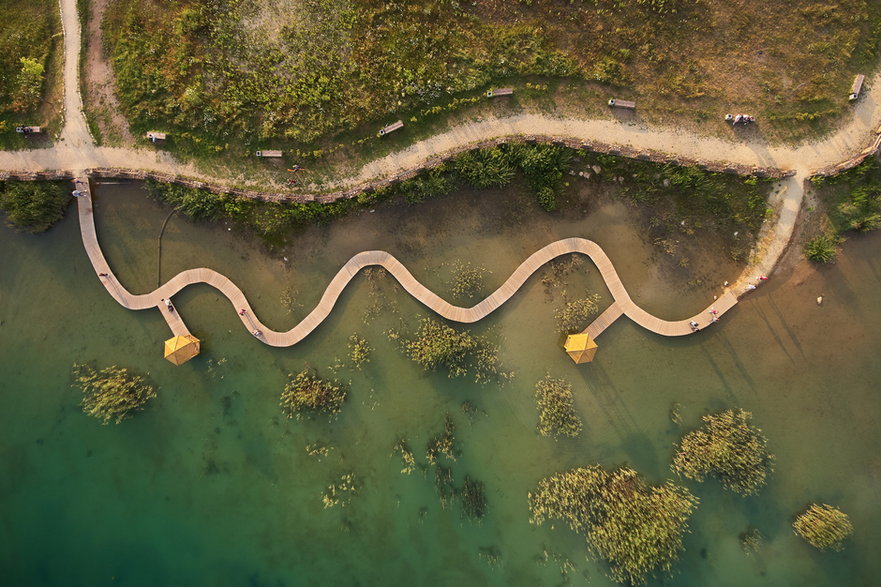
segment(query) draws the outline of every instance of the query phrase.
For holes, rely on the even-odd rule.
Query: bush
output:
[[[574,399],[571,386],[565,380],[552,378],[548,374],[536,384],[535,393],[539,416],[538,432],[543,436],[561,436],[577,437],[581,432],[584,425],[574,409]]]
[[[84,413],[101,419],[104,425],[112,421],[118,424],[136,411],[141,410],[148,400],[157,397],[153,387],[141,376],[129,373],[126,369],[115,366],[107,367],[98,371],[87,365],[74,364],[73,373],[75,380],[74,387],[80,388],[83,394],[82,405]]]
[[[11,182],[4,184],[0,184],[0,209],[6,213],[8,225],[33,233],[39,233],[47,230],[64,216],[65,210],[70,201],[71,197],[64,189],[61,184],[45,182]]]
[[[823,234],[815,237],[806,243],[804,250],[806,258],[811,261],[819,263],[832,263],[835,259],[837,255],[837,247],[840,242],[840,238],[832,234]]]
[[[676,473],[697,481],[703,481],[708,474],[719,479],[724,488],[743,495],[754,495],[767,482],[766,477],[773,469],[774,456],[767,452],[767,441],[759,428],[750,425],[751,413],[738,409],[730,409],[714,415],[703,416],[704,426],[689,433],[681,439],[672,467]]]
[[[688,521],[699,501],[687,489],[669,482],[659,486],[647,486],[633,469],[622,468],[610,473],[598,465],[570,470],[540,480],[535,493],[529,493],[530,523],[541,524],[545,519],[553,518],[565,521],[573,531],[585,534],[590,549],[609,564],[612,578],[617,581],[634,585],[645,583],[658,569],[669,572],[683,547],[681,538],[688,528]]]
[[[796,534],[818,549],[830,549],[838,551],[843,549],[844,540],[852,534],[854,530],[848,516],[837,508],[827,505],[810,504],[805,511],[798,515],[792,524]]]
[[[482,149],[466,152],[458,156],[454,161],[453,167],[471,186],[478,188],[499,188],[508,185],[514,177],[514,170],[509,159],[504,151],[498,147]]]
[[[286,385],[280,399],[280,404],[284,413],[290,418],[296,417],[299,419],[305,416],[310,416],[318,414],[336,414],[340,412],[347,397],[348,390],[338,381],[322,379],[313,371],[307,368],[295,375],[290,375],[291,379]]]

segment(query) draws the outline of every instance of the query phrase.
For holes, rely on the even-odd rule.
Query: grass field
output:
[[[44,145],[59,124],[62,94],[61,74],[62,62],[62,40],[58,3],[53,0],[0,0],[0,98],[0,148],[21,148]],[[47,132],[41,137],[32,137],[25,139],[14,131],[15,126],[24,125],[47,126]]]
[[[875,68],[881,35],[881,0],[765,2],[761,0],[593,0],[581,2],[542,0],[456,2],[308,0],[169,0],[113,0],[104,20],[105,40],[115,67],[121,101],[136,130],[159,125],[178,132],[176,149],[209,155],[274,139],[277,146],[320,153],[371,138],[376,129],[399,116],[417,127],[477,101],[481,92],[496,82],[548,86],[555,110],[594,115],[608,95],[637,98],[643,119],[722,132],[721,116],[727,111],[750,111],[760,116],[763,135],[772,140],[795,140],[829,130],[847,109],[847,93],[854,73]],[[526,109],[542,107],[527,99],[516,104]]]

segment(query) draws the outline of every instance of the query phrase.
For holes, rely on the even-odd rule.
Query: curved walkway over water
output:
[[[621,281],[611,261],[599,245],[584,238],[569,238],[554,242],[537,251],[525,260],[498,289],[482,301],[469,308],[452,305],[424,286],[392,255],[384,251],[364,251],[353,256],[338,272],[326,288],[318,304],[299,324],[284,333],[271,330],[258,319],[241,289],[225,276],[208,268],[191,269],[180,273],[158,288],[147,294],[131,294],[116,278],[104,256],[97,238],[91,196],[86,193],[78,199],[78,211],[83,242],[94,269],[100,275],[107,292],[124,307],[134,310],[159,308],[176,336],[189,334],[178,312],[169,310],[163,302],[190,285],[205,283],[220,291],[230,302],[236,311],[246,310],[239,318],[249,331],[260,330],[260,340],[272,346],[281,347],[291,346],[301,341],[317,328],[330,314],[346,287],[359,271],[367,267],[380,266],[389,272],[411,296],[444,318],[461,323],[474,323],[489,315],[511,298],[535,272],[548,262],[562,255],[578,253],[588,256],[597,267],[615,302],[586,330],[594,338],[622,314],[652,332],[667,336],[680,336],[693,333],[690,322],[697,322],[700,327],[708,326],[713,320],[712,307],[720,316],[737,303],[737,297],[729,291],[696,316],[678,321],[666,321],[651,315],[633,302]]]

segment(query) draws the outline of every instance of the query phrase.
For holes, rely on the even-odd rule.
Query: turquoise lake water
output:
[[[260,344],[245,330],[227,301],[206,285],[189,288],[173,299],[192,332],[203,340],[203,355],[178,368],[161,358],[162,341],[171,335],[158,312],[127,312],[107,295],[86,258],[72,211],[49,233],[32,237],[0,227],[0,564],[3,585],[558,585],[614,585],[577,535],[560,523],[530,526],[526,496],[540,477],[579,465],[632,466],[654,484],[669,478],[673,444],[684,431],[668,417],[674,401],[681,404],[685,428],[697,425],[703,412],[737,406],[751,411],[777,457],[776,471],[760,495],[745,499],[722,491],[716,482],[684,482],[701,500],[674,575],[654,582],[672,585],[877,585],[881,564],[876,552],[881,534],[880,384],[881,380],[881,235],[851,238],[836,265],[816,269],[804,263],[782,272],[724,316],[718,327],[684,339],[662,339],[622,319],[600,337],[596,362],[576,367],[562,352],[552,317],[564,296],[605,289],[588,261],[559,285],[545,286],[537,275],[504,308],[470,330],[500,341],[503,361],[517,376],[501,387],[424,372],[404,357],[384,332],[411,329],[429,312],[396,288],[387,276],[356,278],[327,322],[296,348],[274,349]],[[469,260],[491,271],[486,284],[495,288],[530,252],[558,238],[581,235],[603,245],[638,304],[668,318],[682,318],[705,306],[723,281],[738,274],[708,238],[688,249],[694,274],[687,273],[643,240],[632,210],[617,200],[583,190],[577,203],[558,217],[539,214],[523,193],[458,194],[417,206],[387,205],[302,232],[285,251],[270,254],[234,229],[171,217],[164,235],[160,277],[157,236],[169,211],[145,197],[138,185],[98,185],[95,197],[99,235],[113,269],[132,292],[145,292],[185,268],[207,266],[225,273],[240,285],[269,326],[288,329],[310,310],[339,266],[360,249],[382,248],[395,254],[417,277],[444,296],[452,262]],[[149,372],[159,397],[131,420],[107,427],[82,414],[69,371],[73,362],[93,362]],[[404,475],[392,444],[403,436],[422,462],[426,441],[441,429],[449,412],[463,453],[453,469],[458,487],[466,474],[486,484],[489,512],[478,526],[465,518],[458,504],[441,508],[431,470]],[[350,398],[338,420],[301,422],[283,417],[277,401],[288,375],[307,364],[351,383]],[[533,386],[546,373],[571,381],[585,429],[579,439],[555,441],[537,436]],[[817,553],[791,532],[791,516],[811,500],[837,505],[850,514],[856,533],[843,552]],[[351,470],[364,486],[347,508],[323,509],[321,495],[327,484]],[[372,360],[361,372],[345,367],[348,337],[356,331],[374,346]],[[754,525],[766,538],[758,554],[744,556],[737,535]],[[306,454],[305,445],[321,441],[335,448],[320,460]],[[495,565],[478,555],[483,548],[500,554]],[[280,301],[285,292],[296,301],[290,312]],[[467,399],[478,408],[471,417],[460,406]],[[704,280],[702,286],[684,287],[684,278]]]

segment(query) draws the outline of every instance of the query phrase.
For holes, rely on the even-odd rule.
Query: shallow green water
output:
[[[535,277],[506,307],[473,329],[501,339],[505,362],[517,377],[502,388],[420,372],[382,333],[428,313],[384,278],[355,280],[328,322],[294,349],[267,349],[242,329],[228,302],[207,286],[190,288],[174,298],[190,329],[204,340],[203,355],[177,369],[161,358],[161,342],[170,335],[158,312],[128,312],[105,294],[82,250],[74,213],[61,224],[46,235],[28,236],[0,228],[0,508],[0,572],[8,585],[312,585],[316,584],[551,585],[562,582],[561,561],[573,562],[572,584],[611,585],[599,564],[587,558],[583,540],[561,525],[529,526],[526,496],[539,477],[580,464],[632,465],[654,483],[668,478],[672,445],[681,431],[668,420],[671,403],[679,401],[687,425],[696,424],[702,412],[736,405],[752,411],[777,456],[777,470],[760,496],[744,499],[724,493],[713,483],[687,484],[702,500],[674,576],[665,582],[678,585],[874,585],[881,566],[874,548],[881,533],[878,383],[881,379],[881,332],[879,236],[850,240],[838,265],[817,271],[803,265],[774,279],[724,317],[718,328],[679,341],[656,337],[623,320],[602,335],[596,363],[577,368],[562,352],[551,321],[564,287],[547,288]],[[533,250],[565,235],[592,238],[605,247],[635,299],[651,310],[674,318],[704,306],[713,289],[681,287],[682,274],[642,241],[626,207],[605,197],[587,198],[568,215],[551,219],[534,213],[522,195],[461,194],[415,207],[389,206],[303,232],[286,252],[274,256],[225,229],[170,219],[163,241],[162,280],[187,267],[208,266],[226,273],[247,292],[260,316],[277,328],[289,328],[314,305],[327,281],[352,254],[369,247],[390,250],[430,287],[444,291],[450,261],[471,259],[491,270],[490,285],[496,286]],[[113,268],[133,292],[156,287],[157,236],[168,211],[145,199],[136,186],[99,186],[96,198],[99,233]],[[486,483],[490,511],[479,527],[465,520],[458,505],[441,509],[431,474],[402,475],[391,445],[403,435],[421,461],[427,439],[440,430],[445,412],[453,415],[463,452],[454,469],[458,486],[466,473]],[[149,372],[160,393],[146,411],[119,426],[102,426],[80,412],[69,374],[71,363],[96,360]],[[276,406],[287,375],[308,363],[329,374],[336,358],[345,363],[347,338],[356,330],[375,346],[372,362],[361,372],[339,367],[336,376],[352,381],[349,404],[334,423],[288,421]],[[571,380],[586,429],[581,439],[555,442],[537,437],[532,385],[547,372]],[[791,533],[790,516],[812,499],[838,505],[851,515],[857,534],[843,553],[816,553]],[[321,509],[323,487],[348,470],[360,476],[364,487],[348,508]],[[603,288],[586,263],[565,281],[569,294]],[[737,537],[749,524],[759,528],[767,540],[759,554],[746,558]],[[335,446],[321,462],[305,454],[304,445],[319,440]],[[737,274],[722,261],[703,276],[709,285]],[[289,286],[302,306],[289,315],[278,299]],[[479,547],[497,547],[502,563],[492,567],[478,557]],[[692,253],[695,267],[716,255],[710,245]],[[367,325],[363,316],[378,299],[385,308]],[[471,419],[459,407],[466,398],[480,409]]]

